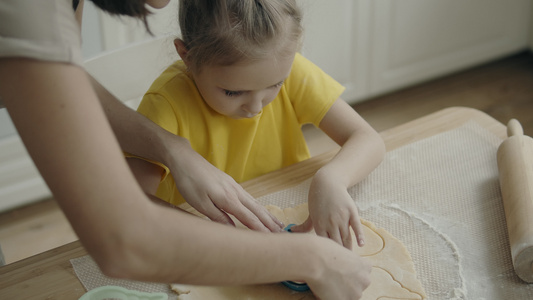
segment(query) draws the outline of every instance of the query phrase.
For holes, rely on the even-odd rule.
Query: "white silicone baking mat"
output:
[[[349,190],[360,210],[361,216],[395,235],[405,244],[413,259],[418,275],[430,299],[533,299],[533,284],[525,284],[515,275],[512,266],[504,213],[499,189],[496,153],[500,140],[473,121],[461,127],[405,146],[387,153],[384,161],[368,178]],[[109,284],[119,285],[144,291],[169,291],[166,286],[108,279],[102,275],[90,257],[71,260],[76,273],[87,289]],[[260,204],[272,204],[285,208],[306,202],[309,180],[297,186],[259,198]]]

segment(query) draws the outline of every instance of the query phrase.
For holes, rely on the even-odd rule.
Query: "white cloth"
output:
[[[82,66],[83,62],[81,48],[81,31],[75,17],[71,0],[1,0],[0,5],[0,58],[9,57],[21,57],[47,61],[70,63]]]

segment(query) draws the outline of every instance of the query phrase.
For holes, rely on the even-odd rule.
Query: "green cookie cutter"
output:
[[[127,289],[122,287],[116,286],[102,286],[91,290],[84,294],[79,300],[168,300],[168,294],[159,292],[153,293],[141,292]]]

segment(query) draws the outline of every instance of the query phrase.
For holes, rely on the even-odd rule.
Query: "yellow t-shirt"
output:
[[[306,159],[310,156],[301,128],[303,124],[312,123],[317,127],[324,116],[344,90],[342,86],[319,68],[297,53],[290,73],[276,98],[262,110],[261,114],[249,119],[233,119],[220,114],[211,109],[203,100],[193,80],[187,75],[183,61],[177,61],[164,71],[154,82],[144,97],[139,107],[138,111],[169,132],[188,139],[193,149],[212,164],[232,177],[239,183]],[[165,169],[156,196],[177,206],[184,202],[176,187],[171,174],[165,166],[158,164]]]

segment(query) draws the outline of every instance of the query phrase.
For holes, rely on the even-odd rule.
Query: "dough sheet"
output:
[[[416,277],[413,263],[404,245],[397,239],[383,229],[375,227],[372,223],[362,220],[366,241],[366,246],[361,248],[357,247],[353,250],[363,257],[369,259],[373,266],[370,286],[364,291],[361,300],[393,299],[403,300],[427,299],[420,282]],[[271,284],[248,286],[210,287],[172,284],[171,288],[180,295],[179,299],[186,300],[198,300],[202,299],[225,300],[236,299],[259,300],[277,299],[284,300],[316,299],[311,292],[295,292],[278,283]],[[277,206],[268,205],[267,209],[281,221],[287,224],[304,222],[308,216],[308,207],[306,203],[283,209]],[[245,228],[242,224],[238,223],[238,227]],[[352,231],[352,238],[355,238]]]

